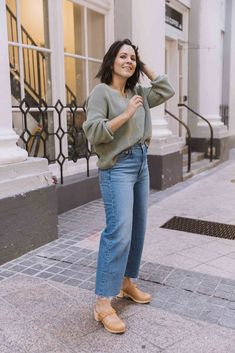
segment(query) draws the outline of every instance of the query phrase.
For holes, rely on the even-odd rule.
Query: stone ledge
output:
[[[52,176],[48,169],[48,163],[46,159],[40,158],[29,158],[23,162],[5,165],[0,166],[0,199],[3,198],[9,197],[45,187],[53,184]]]

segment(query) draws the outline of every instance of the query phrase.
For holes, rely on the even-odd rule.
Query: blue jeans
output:
[[[130,149],[123,152],[119,155],[116,163],[112,168],[104,170],[99,170],[99,175],[100,187],[105,209],[106,219],[106,226],[101,235],[97,267],[96,280],[96,288],[95,293],[102,297],[115,296],[119,293],[124,276],[132,278],[137,278],[138,276],[145,235],[148,203],[149,187],[149,175],[147,161],[147,148],[145,144],[136,144]]]

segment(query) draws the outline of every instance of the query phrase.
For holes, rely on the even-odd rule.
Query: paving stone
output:
[[[235,300],[235,295],[233,293],[220,290],[216,290],[214,294],[215,297],[218,297],[224,299],[231,300],[231,301]]]
[[[74,278],[84,280],[88,278],[90,276],[86,273],[80,272],[76,272],[74,276],[73,275]]]
[[[202,317],[201,319],[201,314],[203,309],[201,308],[188,307],[187,306],[183,308],[180,314],[183,316],[193,319],[197,319],[198,321],[199,317],[202,321],[203,319]],[[208,321],[207,319],[206,321]]]
[[[24,317],[22,313],[16,308],[12,304],[8,303],[6,299],[0,298],[0,329],[1,331],[1,327],[12,322],[12,323],[18,321],[19,319],[19,318],[23,320]]]
[[[22,272],[22,273],[30,275],[34,275],[38,273],[40,270],[37,270],[32,268],[28,268],[23,271]]]
[[[224,316],[225,310],[224,308],[216,306],[209,304],[207,306],[203,308],[203,310],[200,315],[200,319],[204,320],[208,322],[214,323],[218,323],[221,316]]]
[[[35,265],[30,268],[35,269],[41,271],[46,269],[51,265],[49,265],[45,263],[39,263]]]
[[[4,270],[0,272],[1,277],[10,277],[16,274],[15,273],[15,272],[7,270]]]
[[[7,297],[13,293],[23,290],[26,286],[29,291],[32,290],[30,289],[36,290],[37,288],[41,283],[40,279],[36,279],[36,278],[25,275],[24,276],[21,272],[20,274],[15,274],[15,276],[8,278],[0,283],[0,296],[5,297]]]
[[[95,284],[93,282],[85,281],[81,283],[80,288],[92,290],[96,289],[95,288]]]
[[[71,263],[61,262],[56,262],[56,267],[58,268],[65,269],[69,269],[71,265]]]
[[[163,283],[169,275],[170,274],[166,271],[159,271],[157,270],[156,272],[151,274],[148,279],[150,281],[152,281],[158,283]]]
[[[72,278],[68,278],[70,279],[67,279],[64,283],[68,285],[80,287],[80,286],[83,281],[78,279]]]
[[[6,263],[2,265],[1,265],[0,269],[1,267],[1,270],[6,269],[8,269],[14,266],[14,263],[13,262],[10,262]]]
[[[156,271],[158,267],[159,267],[161,266],[153,263],[146,262],[146,263],[141,266],[141,271],[143,271],[147,273],[150,273],[151,275],[151,273]]]
[[[168,301],[170,302],[165,302],[165,305],[161,308],[165,308],[163,309],[172,313],[179,314],[181,314],[183,312],[184,306],[180,304],[178,304],[174,302]],[[157,307],[156,305],[155,307]],[[160,305],[159,307],[161,307]]]
[[[118,353],[122,352],[125,353],[145,353],[160,353],[161,351],[157,346],[152,344],[144,338],[135,334],[130,327],[124,335],[112,335],[110,338],[110,334],[101,329],[82,338],[81,337],[79,346],[75,346],[71,347],[77,352],[80,352],[80,349],[83,348],[90,353],[109,353],[107,352]],[[100,338],[97,341],[97,335]]]
[[[171,346],[176,342],[184,338],[190,336],[194,332],[199,330],[203,326],[199,323],[194,323],[179,317],[178,315],[170,314],[166,312],[159,309],[157,316],[154,310],[149,307],[140,313],[137,312],[134,316],[130,317],[129,322],[132,331],[139,336],[144,338],[161,349],[165,349],[166,347]],[[144,321],[144,326],[139,324]],[[169,325],[169,320],[171,321],[171,325]]]
[[[235,310],[235,302],[228,302],[228,308],[232,310]]]
[[[52,266],[47,268],[47,271],[53,273],[58,273],[63,271],[63,269],[56,264],[57,265]]]
[[[44,272],[40,272],[35,276],[37,277],[44,278],[44,279],[53,277],[54,275],[54,273],[49,272],[45,271]]]
[[[170,347],[168,347],[163,353],[188,353],[190,350],[190,353],[197,353],[201,352],[212,353],[233,353],[234,351],[235,342],[234,331],[213,325],[207,327],[197,331],[193,332],[188,336],[180,340]]]
[[[15,265],[11,267],[11,271],[20,272],[26,269],[28,267],[24,266],[23,266],[19,264],[20,265]]]
[[[53,266],[57,265],[57,266],[61,263],[57,261],[52,259],[44,258],[43,257],[43,261],[41,263],[49,266]]]
[[[155,299],[162,301],[166,301],[166,302],[170,300],[171,297],[174,297],[175,293],[174,292],[174,288],[166,287],[161,287],[160,289],[156,291],[154,295]]]
[[[18,321],[17,323],[13,323],[7,324],[1,327],[1,332],[7,339],[9,341],[24,352],[28,352],[43,353],[53,350],[63,351],[66,347],[51,335],[47,332],[41,329],[33,323],[22,321]]]
[[[220,325],[230,328],[235,329],[235,315],[234,313],[234,317],[228,317],[226,316],[220,317],[219,322]]]
[[[153,298],[151,301],[150,305],[156,308],[159,308],[164,309],[165,307],[166,304],[167,306],[167,302],[165,301],[160,300],[157,298]]]
[[[209,303],[224,307],[226,307],[228,304],[228,300],[220,298],[214,297],[209,297],[208,300]]]
[[[215,288],[206,286],[201,284],[197,289],[197,292],[203,294],[211,296],[212,295],[215,293]]]
[[[235,289],[235,286],[233,286],[225,284],[219,284],[216,289],[217,291],[221,291],[229,293],[234,293]]]
[[[20,266],[21,265],[28,267],[31,266],[35,264],[33,260],[29,259],[27,260],[22,260],[24,261],[20,262]]]
[[[56,275],[50,278],[51,280],[60,282],[64,282],[68,279],[67,278],[66,276],[63,276],[59,274]]]
[[[191,296],[191,293],[183,290],[184,289],[180,289],[176,288],[173,292],[173,293],[170,297],[169,301],[176,304],[187,305]]]
[[[77,268],[79,272],[86,273],[89,275],[90,274],[95,274],[93,273],[97,270],[93,268],[93,267],[81,265],[82,264],[76,264],[78,265]]]
[[[139,277],[138,275],[139,279],[148,280],[150,276],[150,274],[149,273],[140,271],[139,273]]]
[[[235,281],[233,280],[222,278],[221,280],[221,284],[223,284],[235,287]]]
[[[201,281],[197,279],[199,278],[187,278],[183,280],[180,285],[181,288],[186,290],[195,291],[199,286],[201,282],[199,282]]]
[[[181,286],[181,283],[185,280],[185,276],[184,273],[177,273],[174,271],[165,279],[164,284],[167,285],[175,287],[177,287]]]
[[[77,275],[77,272],[69,269],[66,269],[61,272],[59,273],[62,275],[70,277],[73,277]],[[87,278],[87,275],[86,276]]]

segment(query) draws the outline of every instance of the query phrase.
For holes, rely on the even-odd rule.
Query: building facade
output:
[[[82,105],[97,81],[95,77],[105,52],[115,39],[129,38],[139,47],[141,58],[158,74],[166,73],[177,93],[168,103],[152,109],[153,134],[149,155],[151,186],[157,189],[163,189],[182,180],[183,163],[182,150],[188,140],[185,127],[173,118],[172,114],[189,127],[192,135],[192,146],[194,151],[203,152],[207,158],[211,149],[209,141],[210,133],[207,123],[189,110],[187,106],[207,119],[212,125],[214,136],[213,154],[216,159],[227,160],[230,148],[235,147],[235,42],[235,0],[65,0],[2,0],[0,4],[0,33],[1,40],[0,63],[1,90],[0,99],[0,212],[3,223],[2,238],[9,249],[9,224],[19,225],[20,231],[10,227],[12,234],[32,232],[37,239],[38,233],[37,225],[27,227],[18,211],[13,214],[7,211],[11,207],[18,207],[24,212],[30,208],[34,219],[44,219],[40,232],[41,243],[28,239],[25,246],[27,250],[50,240],[46,235],[50,228],[51,240],[56,237],[56,210],[59,201],[59,212],[68,209],[97,195],[96,155],[89,158],[95,177],[77,177],[86,170],[87,160],[75,158],[71,153],[74,137],[70,140],[67,133],[72,124],[76,125],[76,132],[80,131],[85,117]],[[58,200],[52,175],[59,177],[62,163],[67,187],[57,187]],[[68,105],[75,102],[76,114]],[[82,179],[83,183],[80,189],[76,184]],[[8,257],[15,256],[10,249]],[[50,162],[49,166],[45,158],[45,154]],[[39,207],[30,207],[33,203]],[[88,185],[83,182],[89,179]]]

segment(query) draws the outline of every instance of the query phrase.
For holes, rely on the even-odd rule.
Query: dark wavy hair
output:
[[[126,83],[125,89],[133,89],[135,86],[139,81],[140,76],[143,72],[143,68],[144,64],[140,59],[138,51],[138,47],[132,44],[132,43],[129,39],[125,39],[123,40],[119,40],[114,42],[110,47],[104,57],[100,68],[98,74],[97,72],[96,78],[100,78],[101,83],[111,84],[112,83],[112,79],[113,71],[112,69],[117,55],[120,49],[123,45],[127,45],[131,46],[134,50],[136,57],[136,68],[134,74],[129,78],[128,79]]]

